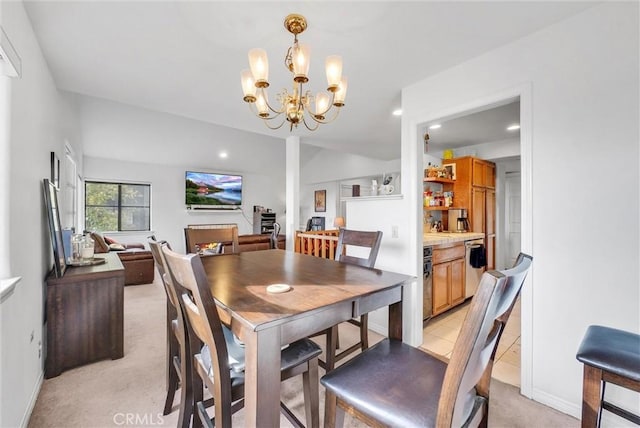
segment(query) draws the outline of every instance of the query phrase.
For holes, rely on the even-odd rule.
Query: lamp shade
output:
[[[344,104],[344,102],[346,95],[348,84],[348,82],[347,77],[342,77],[338,90],[335,92],[334,101],[334,105],[338,107],[342,107]]]
[[[326,58],[325,66],[326,70],[326,74],[328,86],[328,90],[331,91],[336,90],[339,86],[341,80],[342,74],[342,60],[341,56],[337,55],[331,55]]]
[[[256,105],[259,115],[263,116],[266,115],[268,116],[268,108],[267,103],[263,95],[264,94],[259,94],[257,98]]]
[[[334,227],[341,228],[343,228],[345,225],[345,221],[344,217],[336,217],[334,220]]]
[[[251,99],[255,100],[256,91],[255,82],[252,74],[250,70],[246,69],[241,72],[241,82],[245,101],[250,102]]]
[[[320,92],[316,95],[315,100],[315,105],[316,107],[315,114],[323,116],[325,114],[329,107],[329,95],[324,92]]]
[[[249,59],[250,68],[257,87],[264,87],[268,86],[268,60],[266,51],[263,49],[255,48],[250,50],[248,55]]]
[[[308,45],[299,43],[296,43],[293,48],[292,59],[294,78],[297,81],[305,82],[308,81],[308,74],[310,63],[310,49]]]

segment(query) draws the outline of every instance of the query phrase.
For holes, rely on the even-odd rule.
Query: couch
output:
[[[251,234],[249,235],[239,235],[238,237],[240,252],[249,251],[265,250],[270,248],[271,235],[267,234]],[[278,243],[277,247],[280,249],[286,249],[286,238],[282,235],[278,235]]]
[[[139,243],[131,244],[122,244],[101,234],[96,232],[92,232],[91,236],[94,241],[94,252],[99,253],[116,252],[123,265],[125,272],[125,285],[132,285],[145,284],[153,282],[155,270],[154,261],[151,251],[146,250],[144,244]]]

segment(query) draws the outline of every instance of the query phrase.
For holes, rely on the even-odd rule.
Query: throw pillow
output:
[[[104,240],[105,240],[107,244],[111,245],[112,244],[118,244],[118,242],[113,239],[106,236],[104,236]]]
[[[125,248],[122,244],[116,243],[110,243],[109,245],[109,249],[113,251],[124,251],[125,249]]]
[[[94,241],[94,248],[95,248],[94,252],[97,253],[105,253],[109,251],[109,247],[104,238],[102,235],[96,232],[91,232],[91,237]]]

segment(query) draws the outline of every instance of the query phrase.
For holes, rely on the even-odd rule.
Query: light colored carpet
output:
[[[176,426],[179,393],[174,403],[174,412],[166,416],[161,415],[165,397],[165,295],[161,284],[153,284],[125,287],[124,318],[124,337],[125,357],[118,360],[105,360],[64,372],[60,376],[44,381],[29,423],[29,427],[95,427],[140,426],[167,427]],[[578,427],[580,423],[576,419],[522,397],[516,388],[494,380],[492,384],[489,426],[494,427]],[[282,399],[304,422],[304,409],[300,376],[283,383],[281,390]],[[347,327],[341,334],[341,345],[348,345],[358,331]],[[242,409],[233,418],[234,426],[243,426],[244,414]],[[348,427],[362,427],[360,423],[347,417],[344,424]],[[320,386],[321,408],[321,424],[323,417],[324,387]],[[292,425],[281,415],[281,426],[287,427]],[[379,340],[379,336],[372,333],[372,342]]]

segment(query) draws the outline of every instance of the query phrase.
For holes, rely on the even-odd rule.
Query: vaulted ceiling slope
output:
[[[247,51],[255,47],[265,48],[270,58],[270,99],[282,88],[290,88],[289,74],[281,63],[293,37],[283,27],[283,18],[290,13],[301,13],[308,19],[308,29],[299,38],[311,47],[310,89],[315,92],[325,89],[324,60],[330,54],[342,55],[349,86],[345,106],[337,120],[313,133],[299,128],[294,131],[305,143],[385,160],[400,158],[400,119],[391,115],[392,110],[401,106],[401,88],[571,16],[591,6],[594,2],[378,2],[308,1],[304,2],[184,1],[39,1],[25,1],[25,7],[56,83],[60,89],[257,133],[284,138],[290,134],[287,127],[274,132],[252,115],[242,99],[239,72],[248,67]]]

